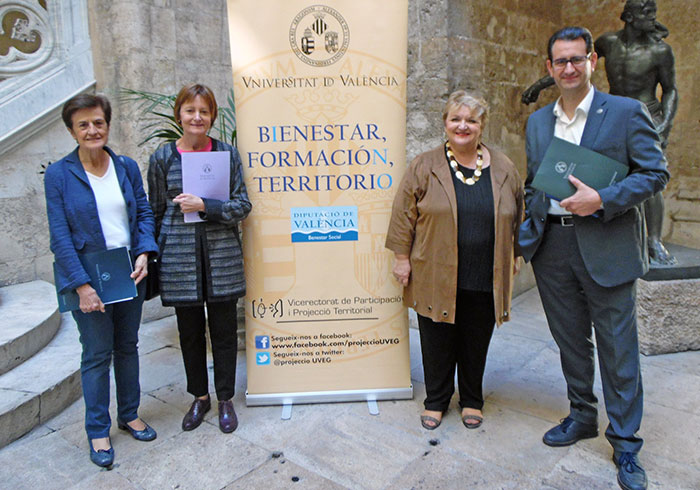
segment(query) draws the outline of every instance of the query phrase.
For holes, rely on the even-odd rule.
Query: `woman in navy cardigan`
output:
[[[75,290],[80,297],[80,310],[73,312],[82,343],[81,376],[86,411],[85,424],[92,461],[99,466],[107,467],[113,463],[114,453],[109,436],[111,422],[109,412],[110,382],[110,364],[113,357],[117,397],[117,420],[119,428],[128,431],[136,440],[149,441],[156,438],[156,432],[137,416],[140,400],[139,365],[137,345],[142,306],[144,299],[148,254],[158,252],[154,237],[154,219],[144,191],[140,172],[135,160],[116,155],[107,145],[112,109],[107,98],[100,95],[79,94],[65,103],[62,113],[63,120],[70,134],[76,139],[78,146],[73,152],[48,167],[44,180],[51,248],[55,256],[57,290],[63,292]],[[100,299],[79,259],[78,255],[127,246],[134,260],[134,271],[131,276],[138,286],[138,296],[132,300],[106,305]]]

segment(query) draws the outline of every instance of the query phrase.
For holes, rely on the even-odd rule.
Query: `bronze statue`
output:
[[[675,79],[674,56],[671,47],[663,40],[670,32],[656,20],[656,0],[627,0],[620,18],[626,23],[621,31],[604,33],[594,43],[597,56],[606,58],[605,65],[611,94],[635,98],[645,103],[654,121],[664,150],[668,143],[668,137],[677,108],[678,97]],[[659,193],[645,202],[645,211],[648,234],[648,249],[652,265],[673,265],[677,260],[670,254],[661,241],[664,207],[663,196]],[[527,89],[522,95],[522,102],[528,104],[536,101],[541,90],[555,84],[551,77],[545,76]],[[656,91],[659,84],[662,90],[661,102],[656,98]]]

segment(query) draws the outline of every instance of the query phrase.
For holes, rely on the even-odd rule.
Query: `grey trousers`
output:
[[[596,283],[587,272],[578,247],[574,227],[566,227],[556,224],[548,224],[543,239],[532,261],[537,284],[551,333],[560,350],[562,370],[567,383],[567,391],[570,402],[570,416],[578,422],[597,425],[597,399],[593,392],[595,369],[592,329],[595,333],[605,405],[610,422],[605,433],[615,452],[638,452],[644,441],[637,435],[643,412],[643,395],[639,356],[636,316],[636,292],[635,281],[613,287],[603,287]]]

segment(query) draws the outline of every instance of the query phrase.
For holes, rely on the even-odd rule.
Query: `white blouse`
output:
[[[105,240],[107,249],[123,247],[130,247],[131,238],[126,204],[117,177],[111,157],[107,171],[102,177],[86,172],[95,197],[99,220]]]

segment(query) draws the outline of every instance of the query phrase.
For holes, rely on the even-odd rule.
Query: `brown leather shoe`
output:
[[[198,427],[204,419],[204,415],[211,409],[211,400],[209,396],[208,398],[203,400],[196,397],[189,410],[183,419],[182,424],[182,429],[185,431],[191,431]]]
[[[235,431],[238,425],[238,420],[234,408],[232,400],[218,401],[219,419],[219,425],[221,432],[228,433]]]

